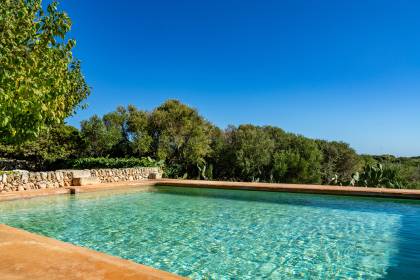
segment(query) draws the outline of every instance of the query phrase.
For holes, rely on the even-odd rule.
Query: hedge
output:
[[[120,168],[143,167],[162,167],[164,162],[154,160],[149,157],[139,158],[133,158],[135,157],[127,158],[115,158],[99,157],[95,158],[91,157],[89,158],[80,158],[72,160],[67,164],[70,168],[81,169],[109,168]]]

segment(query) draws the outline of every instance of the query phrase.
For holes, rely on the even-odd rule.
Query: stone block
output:
[[[66,174],[70,175],[71,178],[86,178],[91,177],[91,171],[87,169],[83,170],[69,169],[65,170],[57,170],[56,172],[58,171],[64,173],[62,174]]]
[[[90,170],[73,170],[71,171],[72,177],[73,178],[87,178],[91,177],[91,174]]]
[[[73,178],[72,185],[75,186],[81,186],[92,185],[99,184],[100,182],[99,178],[95,177],[83,177],[79,178]]]

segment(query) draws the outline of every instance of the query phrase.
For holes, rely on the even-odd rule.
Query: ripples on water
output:
[[[76,196],[56,196],[0,203],[0,222],[68,242],[100,251],[195,279],[414,279],[420,277],[420,203],[410,201],[264,192],[159,187],[152,191],[146,192],[132,189],[80,194]]]

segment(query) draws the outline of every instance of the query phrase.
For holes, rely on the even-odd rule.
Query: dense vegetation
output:
[[[141,158],[107,158],[99,157],[97,158],[79,158],[71,160],[65,160],[64,163],[65,166],[71,166],[72,168],[81,169],[106,168],[117,168],[142,167],[159,167],[163,166],[163,162],[154,160],[149,157]]]
[[[52,169],[70,167],[76,168],[150,166],[164,165],[165,173],[168,177],[224,180],[327,184],[406,188],[418,188],[420,180],[420,158],[398,158],[390,156],[375,156],[359,155],[346,143],[310,139],[300,135],[288,133],[277,127],[247,125],[231,126],[222,130],[204,119],[197,111],[176,100],[170,100],[150,112],[139,110],[135,106],[121,107],[101,117],[96,115],[82,122],[80,130],[70,126],[61,124],[53,127],[36,139],[20,145],[5,144],[0,145],[0,157],[22,159],[35,164],[37,169]]]

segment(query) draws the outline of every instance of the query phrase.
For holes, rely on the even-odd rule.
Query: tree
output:
[[[116,110],[112,112],[105,114],[102,119],[107,131],[112,139],[116,141],[111,148],[109,154],[114,157],[123,157],[128,155],[132,153],[131,146],[129,138],[128,125],[127,123],[128,119],[128,113],[126,109],[122,106],[118,106]]]
[[[292,134],[288,134],[288,140],[281,150],[276,151],[273,157],[273,170],[274,180],[279,182],[296,183],[321,183],[321,168],[322,154],[313,140]]]
[[[73,58],[71,51],[75,44],[75,40],[66,40],[66,35],[71,26],[71,21],[65,12],[57,11],[57,2],[50,3],[44,13],[41,4],[41,0],[1,0],[0,5],[0,126],[0,142],[19,143],[38,136],[43,129],[62,123],[64,119],[73,113],[83,99],[89,95],[90,91],[81,72],[79,61]]]
[[[212,126],[210,134],[210,153],[206,156],[205,160],[207,165],[204,176],[201,176],[205,179],[212,179],[216,178],[218,179],[225,178],[229,178],[229,176],[226,176],[226,171],[230,171],[230,167],[222,165],[226,162],[224,158],[225,156],[224,150],[226,145],[225,144],[225,133],[219,128],[215,126]]]
[[[264,128],[251,125],[241,125],[237,128],[231,127],[231,131],[228,132],[231,138],[229,141],[231,152],[226,153],[233,158],[233,161],[237,175],[239,175],[241,180],[248,180],[255,181],[264,180],[266,177],[266,172],[269,168],[271,161],[271,156],[274,150],[274,142],[273,140]]]
[[[168,100],[152,112],[150,118],[149,134],[152,138],[152,152],[158,159],[165,160],[167,164],[171,169],[170,173],[175,176],[194,177],[198,177],[202,168],[206,165],[205,157],[210,154],[211,150],[210,146],[211,140],[210,136],[212,128],[212,125],[199,115],[197,111],[176,100]]]
[[[323,155],[322,166],[322,182],[328,184],[333,183],[338,180],[341,181],[350,181],[352,174],[358,171],[361,165],[361,161],[355,150],[351,148],[347,143],[339,142],[334,141],[330,142],[322,140],[316,140],[316,142]]]
[[[138,156],[143,156],[148,154],[151,148],[152,138],[149,134],[149,115],[147,112],[138,110],[135,106],[129,104],[128,109],[127,130],[130,136],[131,142],[131,148],[134,154]]]
[[[121,133],[120,129],[114,126],[106,126],[103,120],[96,115],[93,115],[89,120],[81,121],[81,134],[85,142],[86,147],[84,152],[88,156],[105,156],[110,154],[111,150],[115,145],[121,141]]]
[[[79,132],[77,129],[71,126],[63,124],[59,124],[51,128],[41,136],[33,140],[27,141],[20,145],[10,145],[3,146],[3,154],[4,157],[25,160],[30,163],[31,167],[28,168],[47,169],[51,168],[56,169],[58,161],[65,160],[78,157],[84,148],[83,141]],[[9,147],[6,151],[4,147]]]

